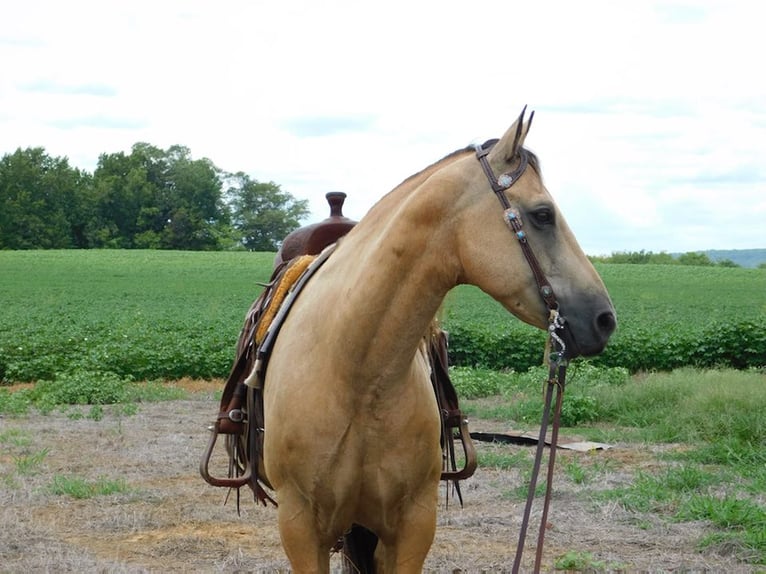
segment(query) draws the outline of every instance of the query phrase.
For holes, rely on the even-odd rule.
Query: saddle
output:
[[[263,387],[269,355],[282,323],[295,299],[311,277],[332,254],[337,243],[356,223],[342,215],[342,207],[346,194],[338,192],[326,194],[331,213],[324,221],[298,229],[286,237],[276,257],[272,276],[248,311],[237,344],[236,356],[224,388],[217,417],[210,429],[211,436],[200,463],[200,474],[210,485],[238,489],[246,485],[252,489],[256,503],[277,505],[266,490],[271,488],[263,470]],[[473,476],[477,462],[466,419],[460,411],[457,393],[449,377],[447,333],[434,325],[424,339],[430,363],[431,379],[441,418],[442,480],[451,482],[462,504],[459,481]],[[228,461],[227,477],[212,476],[209,467],[219,435],[224,435]],[[463,468],[457,469],[455,441],[460,441],[463,453]]]

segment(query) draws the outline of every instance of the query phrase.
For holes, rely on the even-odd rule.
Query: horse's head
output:
[[[564,333],[568,357],[600,353],[616,326],[615,311],[603,282],[577,242],[561,213],[543,183],[537,158],[523,147],[532,117],[525,122],[523,113],[492,148],[486,144],[473,155],[453,164],[467,184],[467,191],[457,200],[461,202],[458,247],[463,275],[461,281],[477,285],[523,321],[542,328],[547,328],[551,303],[558,306],[566,321]],[[546,299],[540,288],[541,284],[549,284],[553,294]]]

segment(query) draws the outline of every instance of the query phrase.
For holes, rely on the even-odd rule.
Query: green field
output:
[[[55,378],[58,374],[80,370],[111,373],[139,380],[188,376],[206,378],[226,376],[244,315],[261,288],[256,284],[269,278],[273,253],[68,250],[64,251],[0,251],[0,378],[4,383]],[[606,264],[598,266],[616,305],[620,325],[606,352],[594,362],[608,366],[623,366],[632,371],[673,368],[686,365],[748,367],[766,364],[766,270],[708,267],[620,265]],[[462,286],[449,294],[442,318],[451,335],[451,358],[454,364],[523,370],[540,363],[544,334],[517,321],[476,288]]]
[[[604,353],[594,360],[595,364],[625,367],[632,371],[663,369],[667,370],[688,365],[705,367],[726,366],[741,368],[766,365],[766,270],[760,269],[658,265],[596,264],[596,268],[603,278],[617,310],[618,328]],[[522,367],[540,363],[544,334],[513,319],[499,305],[475,288],[462,285],[451,293],[445,306],[444,322],[452,333],[453,360],[457,363],[495,368]]]

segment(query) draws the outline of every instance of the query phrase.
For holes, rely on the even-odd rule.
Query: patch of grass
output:
[[[501,394],[514,384],[514,373],[510,372],[503,372],[482,368],[452,367],[450,370],[450,377],[458,393],[461,398],[470,399],[486,397]]]
[[[32,404],[32,389],[22,389],[12,392],[8,389],[4,388],[0,388],[0,414],[4,414],[17,416],[21,416],[28,413]]]
[[[506,492],[502,493],[502,497],[507,500],[522,501],[527,499],[529,492],[529,479],[527,478],[523,483]],[[543,478],[538,483],[535,488],[534,498],[542,498],[545,494],[547,482]]]
[[[77,499],[85,499],[97,496],[104,496],[114,494],[125,493],[130,491],[126,481],[119,479],[115,480],[103,478],[99,478],[94,481],[89,481],[81,477],[75,476],[55,475],[49,489],[52,494],[68,496]]]
[[[31,445],[32,441],[31,437],[24,430],[16,428],[10,428],[0,432],[0,444],[6,445],[12,447],[26,447]]]
[[[632,379],[628,384],[612,388],[602,387],[598,396],[599,420],[608,421],[622,426],[644,428],[645,439],[654,442],[678,442],[695,443],[701,441],[715,442],[724,437],[745,443],[766,444],[766,391],[764,374],[757,371],[707,370],[680,369],[669,373],[655,373]]]
[[[16,472],[21,475],[28,476],[36,473],[41,467],[50,450],[47,448],[43,448],[36,452],[30,453],[26,453],[19,455],[13,456],[14,463],[16,468]]]
[[[478,453],[478,466],[482,468],[491,468],[503,470],[518,469],[526,469],[531,463],[529,453],[522,451],[518,451],[514,453],[510,453],[493,450],[483,450]]]
[[[597,496],[618,501],[628,510],[640,512],[654,512],[658,511],[673,512],[688,494],[706,490],[711,486],[719,483],[721,479],[719,475],[702,470],[696,466],[687,465],[678,467],[670,467],[657,474],[643,472],[638,474],[631,486],[604,491]]]
[[[128,398],[130,402],[156,402],[178,400],[187,398],[188,394],[184,389],[165,385],[158,381],[149,381],[144,383],[138,383],[130,385],[128,389]]]
[[[574,483],[579,485],[584,484],[589,480],[589,475],[588,470],[576,461],[573,460],[568,462],[564,466],[564,470],[567,475]]]
[[[728,496],[721,498],[709,495],[698,495],[688,498],[680,508],[675,517],[678,521],[707,520],[720,530],[715,533],[707,536],[699,543],[702,548],[713,547],[733,553],[743,560],[757,564],[766,564],[766,508],[750,500]]]
[[[487,402],[465,402],[463,408],[466,413],[477,417],[537,424],[542,416],[544,387],[548,377],[548,368],[539,365],[522,372],[498,372],[487,369],[456,367],[451,369],[450,375],[462,400],[468,400],[495,396],[502,400]],[[627,369],[598,367],[586,362],[581,362],[572,367],[561,412],[561,424],[565,427],[577,426],[600,418],[599,402],[596,396],[603,386],[611,387],[618,386],[629,379]]]
[[[136,383],[110,372],[90,371],[77,370],[59,375],[54,379],[40,381],[31,388],[26,388],[11,392],[7,389],[0,389],[0,412],[18,416],[26,414],[33,408],[44,414],[58,408],[74,405],[91,405],[89,412],[85,415],[80,411],[73,411],[68,416],[73,419],[86,417],[95,420],[101,420],[105,414],[104,405],[123,405],[118,414],[128,415],[137,413],[136,403],[184,399],[188,394],[182,389],[163,385],[159,382]]]
[[[697,495],[689,498],[679,510],[676,516],[679,520],[707,520],[719,527],[729,530],[742,530],[750,528],[760,528],[766,531],[766,509],[752,501],[729,496],[721,498],[710,495]]]
[[[607,566],[606,562],[594,559],[593,555],[589,552],[575,551],[569,551],[557,558],[554,563],[555,570],[563,570],[571,572],[603,572],[615,569],[615,565],[611,565]]]
[[[34,388],[34,394],[38,403],[57,405],[99,405],[120,403],[128,399],[128,390],[129,380],[110,372],[86,371],[76,371],[71,373],[65,373],[52,380],[39,381]]]

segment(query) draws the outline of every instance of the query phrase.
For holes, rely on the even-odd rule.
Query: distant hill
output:
[[[743,267],[747,267],[754,268],[763,263],[766,263],[766,249],[744,249],[740,250],[709,250],[704,252],[712,261],[716,262],[727,259]]]

